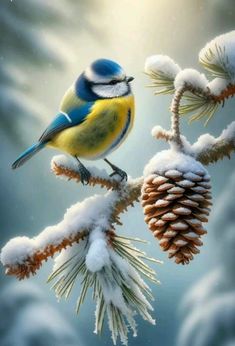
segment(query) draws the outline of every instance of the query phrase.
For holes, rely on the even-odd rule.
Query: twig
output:
[[[171,129],[173,137],[172,140],[173,141],[176,143],[180,151],[181,149],[182,151],[183,146],[180,135],[179,118],[179,109],[181,100],[184,93],[186,89],[186,86],[184,86],[176,90],[172,101],[171,108],[172,115],[171,120]]]
[[[193,153],[194,153],[196,158],[202,163],[206,165],[210,164],[222,159],[226,156],[230,158],[230,154],[235,151],[235,122],[232,122],[221,134],[219,137],[215,138],[213,136],[206,134],[201,136],[196,143],[193,144],[192,149]]]
[[[211,94],[210,94],[211,96],[215,101],[216,102],[224,104],[222,103],[226,102],[224,101],[230,97],[233,97],[235,94],[235,85],[229,84],[225,89],[221,91],[221,92],[218,96]]]
[[[56,176],[65,177],[67,177],[69,181],[70,180],[74,180],[78,183],[81,181],[79,172],[74,169],[72,169],[62,164],[58,164],[57,162],[53,160],[51,166],[51,168],[53,172]],[[105,186],[108,190],[111,189],[117,190],[119,188],[120,182],[110,177],[105,178],[103,177],[92,174],[89,181],[89,185],[92,186],[99,185],[103,188]]]
[[[153,137],[157,139],[164,140],[167,142],[171,141],[173,139],[173,135],[171,131],[168,131],[163,128],[160,126],[155,126],[152,130],[151,132]]]
[[[71,246],[75,243],[79,243],[79,241],[84,239],[88,235],[88,231],[84,230],[76,234],[72,237],[68,238],[64,238],[58,245],[49,244],[43,249],[36,250],[34,253],[24,259],[24,263],[17,263],[14,265],[6,265],[6,274],[16,276],[20,280],[27,278],[31,275],[35,275],[37,271],[41,268],[43,261],[47,261],[49,257],[53,257],[56,253],[62,251],[60,250],[65,249],[69,246]]]

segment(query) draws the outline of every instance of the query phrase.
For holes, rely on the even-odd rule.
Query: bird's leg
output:
[[[83,185],[87,185],[89,182],[91,175],[91,174],[87,169],[81,162],[76,155],[75,157],[78,163],[78,168],[80,176],[81,182]]]
[[[104,160],[113,170],[113,171],[110,175],[111,177],[117,174],[121,177],[121,180],[125,180],[123,179],[127,180],[127,173],[119,168],[113,164],[106,158]]]

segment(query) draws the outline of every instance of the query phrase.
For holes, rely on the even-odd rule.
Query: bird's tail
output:
[[[45,146],[45,143],[42,143],[38,142],[30,147],[22,153],[12,165],[12,169],[15,169],[21,166],[22,165],[39,151]]]

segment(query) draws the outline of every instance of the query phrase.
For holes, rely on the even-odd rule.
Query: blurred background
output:
[[[59,0],[1,0],[0,5],[0,126],[1,148],[0,174],[1,246],[12,237],[20,235],[34,236],[47,226],[56,223],[61,220],[66,209],[74,203],[100,190],[85,187],[56,179],[50,172],[50,160],[55,152],[45,150],[18,171],[12,171],[10,166],[19,153],[39,137],[46,125],[56,114],[62,94],[90,62],[99,57],[110,58],[119,62],[129,74],[135,76],[133,87],[136,99],[136,120],[134,128],[127,141],[109,158],[134,177],[141,175],[145,165],[156,152],[166,148],[166,144],[154,140],[149,133],[155,124],[168,128],[170,123],[170,96],[153,96],[153,90],[145,87],[149,82],[143,72],[146,57],[155,54],[165,54],[170,56],[182,67],[198,68],[198,52],[206,43],[217,35],[234,29],[235,17],[234,0],[180,0],[176,1],[164,0],[112,0]],[[145,238],[151,243],[143,248],[148,254],[164,261],[164,265],[156,267],[162,286],[152,287],[156,299],[154,303],[157,326],[152,326],[138,319],[139,336],[134,339],[130,336],[129,346],[230,346],[235,345],[235,278],[234,274],[235,218],[234,194],[235,184],[235,166],[233,157],[208,168],[212,178],[214,206],[201,252],[189,266],[178,266],[167,258],[149,232],[144,222],[141,207],[137,206],[122,217],[125,226],[118,230],[124,234]],[[0,346],[29,346],[112,345],[109,333],[106,328],[102,337],[94,336],[94,305],[91,299],[86,302],[78,317],[75,312],[76,291],[70,301],[58,303],[45,281],[53,265],[50,260],[36,276],[24,282],[17,283],[15,278],[5,277],[1,267],[1,282],[0,309],[4,319],[0,324]],[[201,122],[189,126],[186,119],[181,120],[183,132],[192,143],[202,133],[208,132],[216,136],[234,119],[234,100],[229,100],[225,106],[205,128]],[[103,162],[97,162],[98,166],[103,167]]]

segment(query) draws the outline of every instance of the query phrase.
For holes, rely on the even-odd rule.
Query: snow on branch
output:
[[[235,150],[235,120],[229,124],[227,128],[222,131],[221,135],[216,138],[209,134],[205,134],[201,135],[195,143],[191,145],[183,135],[180,136],[183,147],[184,152],[194,157],[199,161],[205,165],[208,165],[226,157],[230,158],[230,156]],[[155,126],[152,130],[152,136],[157,139],[165,140],[166,142],[170,142],[173,140],[172,136],[172,132],[164,129],[160,126]]]
[[[155,94],[168,94],[174,92],[174,80],[176,76],[181,70],[179,66],[170,58],[164,55],[155,55],[147,58],[145,64],[145,72],[150,78],[152,82],[151,87],[157,87]]]
[[[119,183],[117,190],[108,191],[105,195],[97,195],[90,197],[68,209],[62,221],[54,226],[48,227],[37,236],[31,239],[27,237],[18,237],[9,241],[1,251],[1,262],[5,266],[7,275],[14,275],[21,279],[35,273],[41,266],[43,261],[51,257],[57,252],[62,252],[56,259],[53,272],[49,278],[49,282],[56,279],[54,287],[56,294],[59,298],[68,297],[78,276],[82,276],[82,285],[81,292],[77,305],[77,313],[84,300],[89,287],[93,287],[93,296],[97,303],[96,312],[96,322],[95,333],[101,333],[105,315],[107,314],[114,345],[119,335],[123,344],[127,344],[128,323],[136,336],[136,324],[134,318],[136,309],[144,319],[153,324],[155,323],[148,311],[153,309],[146,297],[153,298],[148,287],[140,276],[140,274],[157,283],[154,271],[142,260],[146,259],[159,262],[147,257],[144,253],[134,247],[128,238],[117,236],[114,231],[114,224],[121,224],[119,214],[133,204],[139,197],[142,184],[142,178],[135,180],[130,180],[126,183]],[[62,157],[53,159],[53,169],[56,161],[56,174],[60,168],[66,177],[72,177],[79,181],[79,177],[76,169]],[[103,172],[102,182],[110,180]],[[93,176],[101,178],[97,171]],[[104,184],[108,189],[114,186]]]
[[[56,259],[53,271],[48,280],[49,282],[55,281],[53,287],[58,298],[68,298],[71,292],[76,277],[80,276],[82,283],[79,297],[78,297],[76,310],[78,314],[89,287],[93,288],[93,297],[96,302],[95,323],[95,333],[100,334],[103,326],[105,315],[107,315],[110,331],[111,329],[113,343],[116,344],[117,338],[120,335],[121,342],[126,345],[127,343],[128,324],[133,332],[134,337],[137,335],[136,323],[134,318],[136,311],[146,320],[152,324],[156,323],[148,312],[154,310],[146,298],[153,299],[150,289],[139,275],[143,275],[155,283],[158,283],[155,273],[143,260],[157,261],[148,257],[141,251],[135,248],[129,239],[124,237],[118,236],[113,232],[107,232],[98,227],[90,232],[88,237],[81,242],[70,249],[62,252]],[[138,241],[138,239],[131,239]]]
[[[153,82],[151,86],[157,88],[155,94],[177,93],[178,90],[183,90],[182,94],[180,98],[179,111],[179,115],[186,115],[191,114],[190,121],[207,118],[206,123],[210,120],[218,109],[219,105],[223,105],[228,98],[235,96],[235,65],[234,61],[235,57],[234,53],[235,49],[235,31],[219,36],[206,45],[201,51],[199,55],[199,61],[215,78],[210,81],[201,73],[194,69],[189,68],[180,70],[170,57],[159,55],[152,56],[146,59],[145,70]],[[163,88],[159,92],[159,86]]]
[[[216,138],[209,134],[205,134],[199,137],[196,143],[193,144],[192,149],[194,154],[198,160],[204,164],[209,165],[207,164],[213,163],[219,160],[224,158],[226,156],[230,158],[230,154],[235,151],[235,121],[233,121],[221,134],[220,136]]]
[[[188,88],[192,87],[193,89],[197,89],[202,91],[206,91],[206,89],[208,82],[204,74],[200,73],[196,70],[194,69],[188,68],[179,72],[176,76],[174,82],[175,89],[179,89],[179,88],[187,86]]]
[[[15,275],[19,280],[27,278],[32,274],[35,275],[37,270],[42,266],[42,262],[47,260],[49,257],[53,257],[56,252],[60,252],[62,249],[66,249],[66,247],[78,242],[82,239],[87,236],[88,232],[84,230],[77,233],[72,236],[64,238],[57,244],[50,243],[46,245],[42,246],[41,245],[38,237],[30,239],[30,238],[24,236],[11,239],[3,248],[1,252],[1,261],[6,269],[5,273],[8,275]],[[45,235],[45,231],[40,234],[40,236]]]
[[[199,60],[203,67],[209,71],[213,75],[217,77],[229,80],[233,83],[235,82],[235,30],[231,31],[231,32],[218,36],[214,39],[208,43],[206,45],[199,53]]]
[[[172,132],[167,130],[166,130],[160,126],[154,126],[151,132],[152,136],[157,139],[161,139],[167,141],[167,142],[172,140],[173,138]]]
[[[171,121],[171,131],[163,129],[159,126],[154,127],[152,131],[153,137],[167,141],[173,146],[195,157],[204,164],[209,164],[230,155],[234,150],[234,125],[232,122],[229,126],[218,138],[205,134],[192,146],[180,132],[180,116],[191,114],[190,121],[207,118],[206,125],[221,105],[223,106],[226,100],[235,95],[235,65],[234,61],[235,37],[235,31],[232,32],[219,36],[206,45],[201,51],[199,55],[200,61],[206,69],[210,71],[215,78],[210,81],[201,73],[194,69],[184,69],[176,72],[176,67],[171,75],[171,81],[175,86],[170,90],[174,92],[170,109],[172,114]],[[155,69],[161,69],[162,75],[169,75],[169,65],[174,66],[173,60],[166,56],[158,55],[147,58],[146,63],[146,70],[151,78],[158,80],[158,76],[148,72]]]
[[[179,108],[179,115],[185,115],[192,114],[190,118],[190,122],[195,120],[199,120],[203,118],[207,118],[205,125],[213,117],[215,113],[218,109],[219,105],[223,106],[225,102],[229,97],[233,97],[235,94],[235,85],[221,79],[216,78],[210,82],[208,82],[205,89],[205,85],[200,88],[200,81],[194,82],[191,79],[191,83],[185,81],[184,90],[182,97],[182,103]]]
[[[3,248],[1,254],[1,262],[6,268],[7,275],[16,275],[20,280],[34,273],[41,267],[42,262],[68,246],[78,242],[82,239],[87,236],[90,231],[95,227],[99,226],[108,230],[113,228],[113,224],[121,224],[119,215],[138,200],[142,183],[142,178],[135,180],[130,180],[126,183],[119,183],[119,187],[117,191],[109,191],[104,195],[96,195],[88,198],[83,201],[76,204],[67,210],[63,220],[55,226],[46,227],[38,236],[31,239],[26,237],[19,237],[11,239]],[[71,164],[65,165],[65,159],[60,158],[60,162],[64,162],[61,167],[57,158],[53,159],[54,168],[57,161],[57,172],[62,166],[63,174],[67,177],[73,176],[79,181],[79,177],[77,171]],[[101,176],[96,175],[96,179],[101,179]],[[106,178],[102,178],[103,185]],[[108,188],[116,186],[107,185]],[[112,178],[110,182],[114,181]]]
[[[80,181],[80,176],[76,161],[73,161],[64,155],[58,155],[53,158],[51,162],[51,168],[54,174],[62,178],[69,180],[74,180],[79,183]],[[101,170],[95,167],[90,167],[89,170],[91,174],[91,177],[89,181],[89,186],[99,185],[108,189],[118,189],[120,182],[120,176],[114,177],[110,177],[105,170]]]
[[[115,344],[119,335],[122,343],[127,344],[128,324],[131,328],[135,336],[137,332],[134,317],[136,310],[147,321],[154,324],[155,322],[149,313],[153,309],[146,297],[153,299],[149,288],[142,279],[141,275],[158,284],[155,272],[143,260],[149,260],[159,263],[159,261],[149,258],[144,253],[133,246],[129,238],[117,236],[114,227],[121,224],[120,214],[137,201],[140,194],[143,177],[133,180],[129,178],[127,182],[122,182],[109,177],[106,172],[91,168],[92,180],[92,185],[98,184],[107,188],[108,192],[103,195],[94,195],[74,205],[68,209],[62,221],[56,225],[47,227],[37,236],[31,239],[27,237],[16,237],[9,241],[3,248],[1,252],[1,262],[5,266],[7,275],[14,275],[20,279],[28,277],[39,269],[44,261],[60,252],[60,256],[56,257],[54,269],[48,280],[50,282],[55,280],[53,287],[57,296],[60,298],[69,296],[77,278],[81,276],[82,282],[81,293],[77,303],[77,313],[84,300],[89,287],[93,287],[93,297],[96,302],[96,322],[95,333],[101,333],[105,315],[107,315],[112,336],[113,343]],[[78,170],[72,161],[62,156],[53,158],[52,169],[55,174],[63,177],[80,181]],[[142,241],[133,237],[133,241]]]

